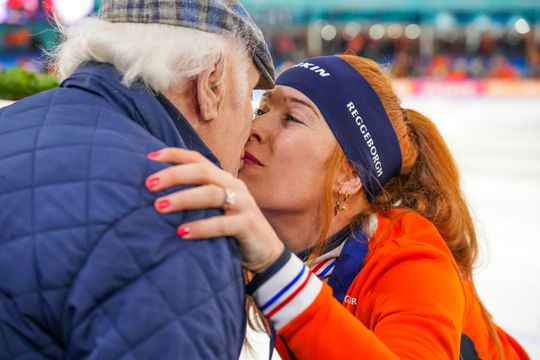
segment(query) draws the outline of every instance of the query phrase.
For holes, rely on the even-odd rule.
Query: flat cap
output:
[[[99,18],[106,21],[113,22],[154,23],[184,27],[212,33],[221,34],[241,35],[241,40],[250,52],[254,62],[262,75],[256,88],[264,89],[273,88],[275,77],[273,64],[270,52],[261,31],[238,0],[233,0],[103,0],[99,13]]]

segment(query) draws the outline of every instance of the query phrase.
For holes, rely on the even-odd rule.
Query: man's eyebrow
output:
[[[266,98],[271,99],[272,95],[272,91],[270,90],[268,90],[264,92],[262,96],[263,97],[268,97]]]
[[[303,100],[289,95],[290,96],[285,96],[285,100],[288,101],[295,103],[298,103],[307,106],[318,118],[319,116],[319,115],[316,109],[309,103]]]

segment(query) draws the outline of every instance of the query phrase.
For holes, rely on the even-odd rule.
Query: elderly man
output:
[[[159,216],[152,204],[159,195],[146,191],[145,178],[165,166],[148,158],[146,154],[167,146],[197,150],[233,174],[237,172],[252,121],[250,96],[254,87],[267,88],[273,86],[273,66],[261,33],[237,1],[125,0],[104,0],[98,19],[87,19],[63,32],[64,38],[53,57],[63,84],[56,89],[30,97],[0,110],[0,359],[82,358],[103,359],[236,359],[240,352],[245,328],[244,291],[241,268],[232,239],[196,242],[176,241],[176,225],[219,214],[218,210],[187,211],[176,215]]]

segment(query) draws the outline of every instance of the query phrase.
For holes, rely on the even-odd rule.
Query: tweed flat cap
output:
[[[251,53],[254,62],[262,75],[257,87],[263,89],[273,88],[275,77],[272,59],[267,45],[260,29],[256,26],[247,12],[238,0],[233,0],[107,0],[103,0],[99,13],[99,18],[106,21],[113,22],[154,23],[185,27],[211,33],[236,35],[241,34],[240,38]]]

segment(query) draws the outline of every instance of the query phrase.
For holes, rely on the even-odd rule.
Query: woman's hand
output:
[[[225,212],[223,216],[212,217],[184,224],[178,228],[178,235],[185,239],[203,239],[224,236],[232,236],[237,239],[242,265],[248,270],[255,272],[263,271],[279,257],[283,250],[284,246],[258,207],[243,181],[238,179],[216,166],[197,152],[178,148],[166,148],[158,152],[147,155],[153,160],[175,164],[179,164],[160,171],[147,178],[146,185],[150,191],[158,191],[178,185],[200,185],[200,186],[182,190],[155,200],[155,209],[161,213],[169,213],[186,210],[210,208],[223,208]],[[233,203],[228,205],[226,200]]]

